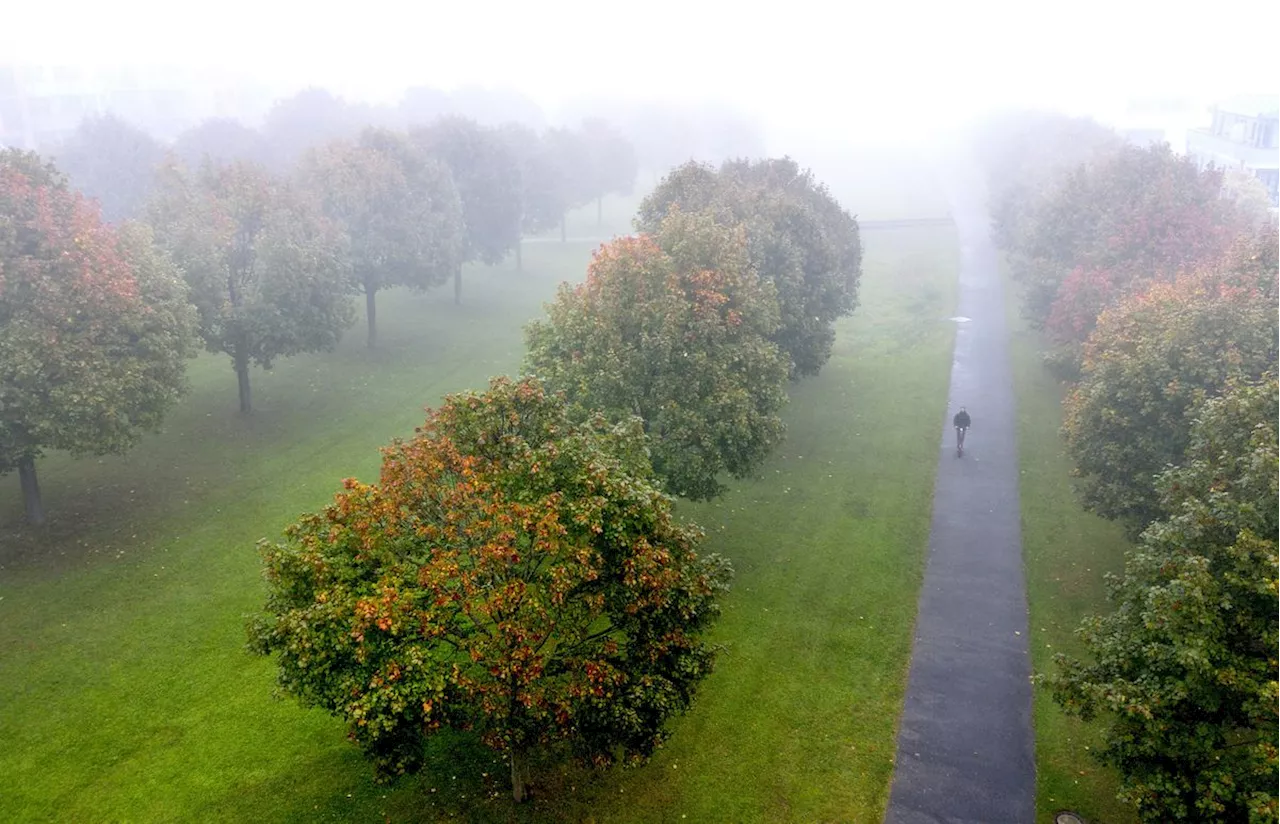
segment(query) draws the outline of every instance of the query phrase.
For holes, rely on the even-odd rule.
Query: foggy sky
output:
[[[621,8],[594,0],[543,2],[433,2],[417,5],[381,0],[329,4],[283,0],[221,0],[202,12],[184,11],[170,0],[42,0],[7,8],[0,36],[0,61],[92,64],[156,63],[235,70],[284,93],[311,84],[373,102],[394,102],[406,86],[502,85],[522,90],[551,111],[573,96],[611,91],[624,95],[690,101],[715,95],[765,119],[774,128],[817,129],[892,139],[945,125],[967,110],[1009,103],[1035,104],[1081,113],[1116,107],[1131,93],[1176,93],[1202,97],[1273,90],[1277,76],[1269,57],[1275,31],[1280,30],[1280,3],[1228,0],[1177,10],[1166,2],[940,2],[933,4],[889,2],[877,7],[854,8],[862,4],[789,0],[752,11],[743,3],[650,0]]]

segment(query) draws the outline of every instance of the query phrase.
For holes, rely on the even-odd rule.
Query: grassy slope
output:
[[[1007,283],[1013,369],[1018,408],[1018,444],[1021,473],[1022,534],[1028,591],[1033,666],[1036,673],[1051,671],[1056,652],[1079,654],[1083,650],[1074,633],[1084,615],[1106,609],[1104,574],[1123,569],[1123,554],[1129,545],[1118,526],[1084,511],[1071,485],[1071,464],[1059,433],[1063,387],[1045,368],[1041,359],[1042,338],[1020,318],[1015,285]],[[1088,751],[1100,743],[1096,728],[1064,715],[1045,688],[1036,687],[1034,699],[1037,757],[1037,818],[1048,823],[1056,812],[1067,808],[1085,816],[1087,821],[1121,824],[1135,820],[1130,809],[1115,799],[1117,780],[1113,773],[1100,767]]]
[[[247,421],[235,416],[234,380],[223,358],[205,356],[192,367],[193,394],[171,415],[165,435],[150,437],[128,456],[74,462],[55,456],[41,463],[42,483],[55,524],[45,535],[0,530],[0,771],[7,779],[0,805],[3,820],[344,820],[512,817],[497,762],[460,742],[441,742],[438,768],[391,790],[377,786],[333,719],[271,698],[272,666],[243,653],[243,616],[262,601],[254,542],[328,499],[342,475],[375,476],[380,445],[419,422],[421,406],[517,366],[521,352],[519,328],[562,277],[580,276],[589,245],[529,244],[524,277],[504,268],[468,273],[464,308],[454,309],[447,289],[428,295],[387,294],[380,304],[383,350],[364,351],[358,329],[335,353],[284,360],[272,373],[255,373],[256,414]],[[823,376],[796,387],[788,415],[792,436],[757,482],[742,484],[717,504],[684,509],[711,531],[707,547],[732,556],[740,574],[716,637],[730,648],[693,714],[678,722],[670,744],[648,768],[599,776],[548,769],[541,780],[557,794],[518,812],[521,819],[671,820],[678,811],[695,820],[877,820],[885,802],[925,538],[952,330],[936,321],[953,306],[954,244],[946,232],[869,234],[863,308],[841,328],[836,354]],[[0,493],[0,524],[13,525],[21,510],[12,478]]]

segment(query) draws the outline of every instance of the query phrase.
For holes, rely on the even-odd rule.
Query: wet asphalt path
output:
[[[899,730],[895,771],[885,824],[960,822],[967,824],[1030,824],[1034,819],[1035,775],[1026,600],[1021,550],[1014,400],[1002,288],[985,212],[974,200],[955,195],[951,201],[962,253],[958,315],[971,320],[958,323],[947,416],[936,479],[928,561],[919,604],[907,692]],[[963,458],[957,458],[950,418],[964,404],[973,418]]]

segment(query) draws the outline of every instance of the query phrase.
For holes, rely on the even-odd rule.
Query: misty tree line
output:
[[[1079,629],[1088,657],[1057,655],[1057,671],[1040,676],[1067,712],[1104,721],[1103,762],[1117,768],[1122,794],[1144,821],[1276,821],[1280,802],[1277,793],[1277,530],[1277,459],[1280,269],[1276,221],[1258,181],[1196,165],[1163,145],[1137,149],[1091,120],[1022,114],[989,123],[977,146],[986,166],[994,234],[1022,291],[1024,314],[1047,336],[1047,364],[1069,384],[1063,430],[1085,507],[1125,526],[1137,543],[1126,555],[1124,573],[1109,580],[1110,613],[1088,617]]]

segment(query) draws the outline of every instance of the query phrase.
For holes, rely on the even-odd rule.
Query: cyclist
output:
[[[957,436],[957,453],[962,454],[965,434],[971,423],[971,419],[964,406],[962,406],[959,411],[953,418],[953,426],[955,427]]]

